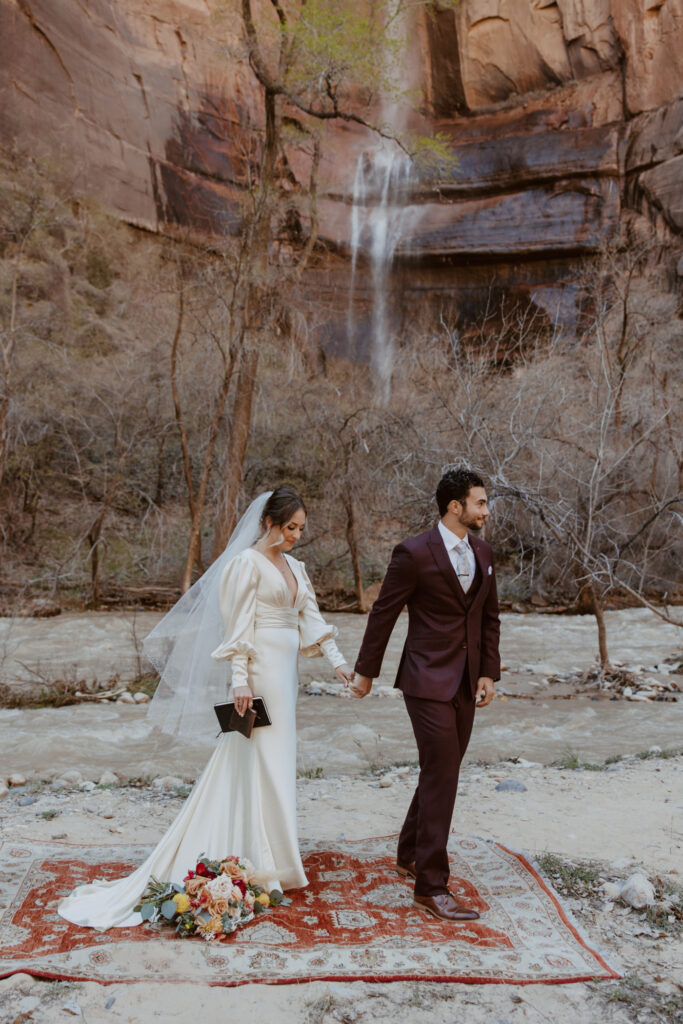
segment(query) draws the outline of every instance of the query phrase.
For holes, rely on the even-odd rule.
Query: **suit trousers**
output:
[[[439,895],[448,891],[449,867],[447,845],[457,791],[460,765],[468,745],[475,716],[475,700],[471,692],[467,672],[455,695],[448,703],[404,695],[405,704],[410,717],[419,752],[420,773],[417,786],[399,837],[397,856],[400,862],[408,864],[414,861],[416,870],[415,894],[421,896]]]

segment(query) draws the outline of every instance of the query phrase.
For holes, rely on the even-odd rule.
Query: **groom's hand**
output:
[[[477,682],[476,697],[476,707],[480,708],[489,705],[492,701],[494,697],[494,680],[488,677],[480,677]]]
[[[355,673],[354,679],[349,688],[351,695],[360,699],[366,696],[371,690],[373,680],[371,678],[356,674]]]

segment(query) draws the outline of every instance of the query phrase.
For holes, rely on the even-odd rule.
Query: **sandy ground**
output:
[[[461,832],[493,838],[534,855],[555,851],[566,862],[593,861],[600,875],[592,889],[565,892],[569,907],[594,942],[622,967],[627,980],[562,986],[480,986],[397,983],[376,985],[325,983],[291,986],[248,986],[237,989],[209,989],[190,984],[129,986],[45,982],[22,975],[0,982],[0,1022],[48,1024],[74,1016],[63,1007],[77,1003],[83,1020],[132,1022],[179,1020],[192,1012],[196,1020],[211,1022],[227,1019],[328,1024],[374,1020],[453,1022],[465,1013],[474,1024],[500,1024],[572,1019],[578,1022],[677,1021],[675,1003],[681,996],[683,945],[676,935],[650,927],[641,913],[604,899],[600,883],[624,878],[639,867],[656,883],[662,877],[680,885],[682,860],[683,758],[627,758],[599,771],[574,770],[527,764],[472,765],[465,767],[454,826]],[[71,841],[153,842],[176,814],[183,796],[161,792],[152,785],[84,791],[55,789],[42,782],[11,790],[0,806],[0,825],[3,837],[67,837]],[[369,834],[390,834],[399,830],[416,778],[416,770],[390,770],[299,780],[300,835],[317,839],[358,838]],[[526,792],[496,791],[497,783],[511,777],[526,785]],[[21,807],[17,801],[30,792],[37,802]],[[393,780],[391,786],[380,786],[381,778]]]
[[[315,1024],[370,1022],[450,1024],[465,1017],[474,1024],[521,1024],[571,1020],[577,1024],[675,1024],[683,1012],[683,949],[675,920],[649,925],[644,913],[608,900],[600,887],[640,868],[658,887],[683,884],[683,757],[637,756],[652,747],[680,748],[683,704],[633,704],[572,696],[545,681],[545,674],[593,663],[592,622],[537,616],[506,616],[504,693],[491,708],[478,714],[453,824],[457,831],[493,838],[536,857],[552,851],[568,866],[563,895],[588,936],[623,968],[624,980],[560,986],[474,986],[430,983],[354,984],[329,983],[213,989],[186,983],[109,986],[41,981],[21,974],[0,982],[0,1024],[50,1024],[79,1017],[88,1023],[193,1020],[207,1024],[227,1020]],[[0,834],[4,837],[67,837],[72,841],[154,842],[179,810],[183,791],[164,792],[148,782],[155,776],[174,775],[191,782],[205,764],[211,746],[174,746],[146,730],[143,708],[123,705],[0,712],[0,776],[22,770],[29,781],[0,799]],[[396,767],[415,758],[414,743],[400,698],[374,697],[362,702],[302,694],[299,707],[299,815],[301,836],[331,841],[397,832],[416,780],[416,769]],[[136,670],[130,625],[112,616],[72,616],[46,622],[4,622],[4,672],[15,658],[57,679],[80,637],[79,654],[100,678],[119,661]],[[681,641],[676,630],[638,612],[619,612],[608,620],[617,659],[647,667],[654,674]],[[116,772],[123,785],[105,789],[62,788],[50,783],[66,769],[77,769],[84,780],[96,783],[104,769]],[[357,616],[336,616],[349,648],[354,649],[365,621]],[[330,679],[321,662],[303,663],[303,687],[313,679]],[[392,643],[382,683],[388,683],[401,643],[400,629]],[[615,754],[626,756],[597,770],[575,770],[576,760],[602,763]],[[582,884],[580,866],[589,860],[599,873],[596,882]],[[523,793],[495,790],[506,777],[524,783]],[[143,776],[149,781],[131,787],[126,780]],[[18,805],[29,794],[36,802]]]

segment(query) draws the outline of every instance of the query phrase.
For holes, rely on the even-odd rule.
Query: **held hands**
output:
[[[371,689],[373,680],[371,678],[352,673],[352,677],[348,687],[350,694],[354,697],[361,699],[367,695]]]
[[[233,689],[233,697],[236,711],[242,718],[245,712],[251,708],[253,704],[253,695],[249,686],[239,686]]]
[[[488,677],[480,677],[477,682],[476,697],[476,707],[481,708],[489,705],[492,701],[494,697],[494,680]]]
[[[340,680],[347,688],[352,683],[353,679],[354,673],[348,664],[344,663],[335,669],[335,673]]]

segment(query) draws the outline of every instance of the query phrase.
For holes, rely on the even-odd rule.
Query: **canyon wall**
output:
[[[665,246],[661,273],[676,287],[675,265],[683,245],[683,0],[462,0],[455,9],[435,9],[415,23],[409,50],[426,99],[414,122],[448,135],[459,162],[412,198],[420,209],[397,249],[396,274],[403,314],[448,306],[463,323],[478,317],[493,295],[530,299],[548,315],[572,322],[577,284],[587,260],[622,230],[653,233]],[[76,187],[88,189],[112,214],[154,232],[177,224],[203,233],[237,232],[252,136],[248,128],[262,117],[256,82],[241,54],[238,19],[217,18],[209,0],[0,0],[0,142],[49,156]],[[374,142],[362,128],[337,123],[328,134],[321,171],[320,236],[328,251],[308,274],[309,290],[324,310],[322,335],[342,346],[349,285],[350,193],[356,160]],[[294,185],[308,173],[305,154],[292,149],[288,159]],[[369,284],[357,283],[359,310],[370,302]]]

